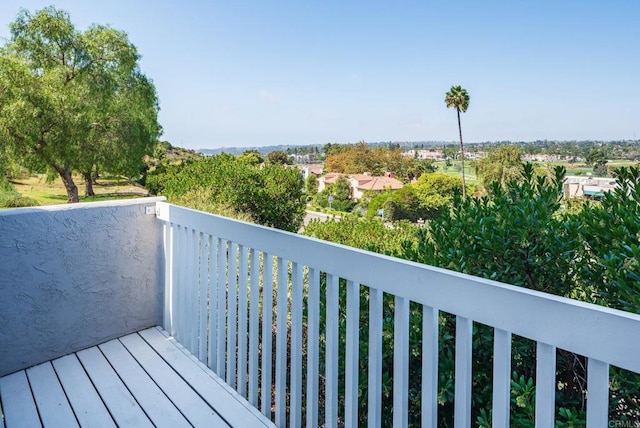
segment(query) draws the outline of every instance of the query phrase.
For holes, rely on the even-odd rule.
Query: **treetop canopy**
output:
[[[161,133],[161,128],[157,121],[158,101],[153,83],[139,70],[137,49],[129,40],[127,34],[104,25],[93,24],[84,32],[77,31],[71,21],[68,13],[51,6],[32,13],[23,8],[10,26],[11,37],[0,50],[0,138],[7,142],[11,152],[27,166],[35,170],[46,170],[59,174],[65,185],[70,203],[77,201],[77,189],[72,179],[73,172],[89,175],[94,167],[129,176],[135,173],[141,166],[143,155],[150,151]]]

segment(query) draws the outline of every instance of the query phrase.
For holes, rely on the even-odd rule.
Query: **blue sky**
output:
[[[462,120],[465,142],[599,139],[640,139],[640,0],[435,1],[241,1],[107,0],[103,1],[59,0],[53,4],[69,12],[76,27],[82,31],[91,23],[108,24],[127,33],[142,55],[141,70],[155,82],[160,101],[160,120],[166,141],[191,149],[282,144],[312,144],[389,141],[454,141],[458,138],[455,111],[445,108],[444,97],[450,86],[460,84],[470,92],[470,105]],[[52,1],[4,0],[0,4],[0,37],[9,37],[8,25],[22,6],[32,11],[50,5]]]

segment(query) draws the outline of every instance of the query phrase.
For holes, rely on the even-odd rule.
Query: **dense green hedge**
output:
[[[581,209],[565,210],[562,206],[562,187],[565,171],[559,167],[552,177],[537,177],[532,165],[524,164],[520,179],[509,181],[506,186],[494,185],[489,196],[479,198],[454,196],[451,208],[409,237],[405,228],[387,228],[384,232],[374,224],[348,222],[313,226],[306,233],[336,242],[399,256],[408,259],[507,283],[640,313],[640,170],[634,168],[618,170],[618,189],[598,203],[585,204]],[[577,427],[585,425],[586,358],[559,349],[557,361],[556,427]],[[533,426],[535,399],[535,344],[527,339],[514,337],[512,346],[513,364],[511,425],[521,427]],[[491,393],[493,330],[476,322],[474,326],[472,411],[475,424],[484,427],[491,426]],[[443,313],[440,318],[440,346],[438,395],[439,427],[453,426],[454,368],[454,317]],[[640,376],[611,367],[610,419],[632,423],[640,421]],[[409,420],[411,427],[420,425],[420,401],[421,355],[419,349],[421,337],[421,311],[418,305],[411,305],[409,382]],[[387,352],[383,357],[383,414],[392,415],[392,372],[393,300],[386,298],[384,308],[384,340]],[[366,419],[367,394],[366,387],[366,360],[361,359],[359,400],[361,421]],[[361,294],[361,352],[367,349],[367,290]],[[345,331],[341,331],[341,346],[344,346]]]
[[[222,154],[201,159],[163,167],[147,175],[146,184],[152,193],[166,195],[169,201],[225,215],[232,213],[260,224],[296,232],[302,224],[305,211],[305,199],[303,189],[303,181],[297,170],[281,165],[266,165],[261,167],[250,162],[230,155]]]

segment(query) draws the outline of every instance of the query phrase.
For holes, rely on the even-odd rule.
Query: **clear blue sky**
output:
[[[127,33],[142,55],[141,68],[155,83],[161,104],[160,121],[164,129],[163,139],[190,149],[281,144],[313,144],[388,141],[456,141],[457,125],[454,111],[445,107],[444,96],[452,85],[461,84],[470,94],[470,106],[461,121],[466,142],[551,139],[570,140],[640,139],[640,0],[632,0],[440,1],[274,1],[60,0],[53,4],[69,12],[76,27],[83,30],[91,23],[108,24]],[[1,0],[0,5],[0,37],[8,37],[8,26],[21,6],[33,11],[49,5],[51,1],[25,0]]]

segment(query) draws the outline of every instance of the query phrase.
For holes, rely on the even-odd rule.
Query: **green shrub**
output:
[[[565,170],[557,167],[552,175],[537,176],[532,165],[524,164],[520,179],[510,181],[504,186],[494,183],[489,195],[482,198],[453,196],[451,210],[446,210],[398,247],[397,234],[402,235],[402,229],[391,228],[386,231],[382,222],[349,220],[344,223],[313,224],[308,233],[317,237],[532,289],[580,299],[640,313],[640,173],[639,169],[619,170],[618,190],[608,195],[599,204],[586,204],[580,209],[565,210],[562,206],[562,186]],[[557,358],[556,427],[576,427],[585,426],[586,361],[584,357],[559,349]],[[512,346],[511,426],[534,426],[535,402],[535,342],[514,335]],[[473,376],[472,405],[473,420],[481,427],[491,426],[491,396],[493,328],[473,323]],[[438,426],[453,426],[455,319],[451,314],[440,314],[439,335]],[[610,376],[610,418],[632,422],[640,420],[640,376],[612,366]],[[421,355],[419,349],[421,338],[421,310],[418,304],[410,304],[409,426],[420,426],[420,401]],[[382,414],[392,415],[393,394],[392,373],[393,300],[386,295],[383,319],[383,340],[386,352],[383,356]],[[366,418],[367,395],[366,384],[366,361],[361,360],[359,402],[361,419]],[[368,320],[367,289],[361,295],[361,349],[366,349]],[[340,343],[344,344],[344,333],[341,329]]]
[[[217,210],[232,212],[234,216],[246,216],[256,223],[295,232],[301,225],[304,217],[305,203],[302,180],[297,170],[280,165],[267,165],[262,168],[252,163],[229,155],[223,154],[168,167],[155,174],[150,174],[147,178],[147,185],[149,189],[167,196],[169,201],[194,206],[189,202],[190,197],[196,198],[197,206],[206,207],[213,207]]]
[[[40,204],[34,199],[25,197],[18,193],[13,186],[4,176],[0,174],[0,208],[13,208],[34,206],[38,206]]]
[[[39,204],[36,200],[28,197],[25,197],[20,194],[16,192],[4,192],[0,191],[0,208],[14,208],[23,207],[38,206]]]

